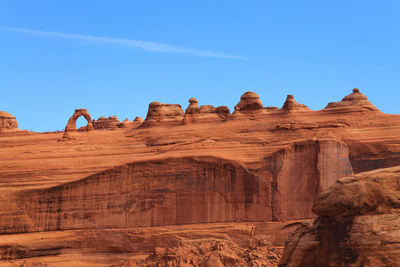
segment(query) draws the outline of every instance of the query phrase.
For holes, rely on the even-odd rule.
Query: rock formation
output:
[[[216,112],[220,117],[224,119],[228,119],[231,114],[229,108],[226,106],[219,106],[216,108]]]
[[[129,121],[129,119],[128,118],[124,118],[126,119],[122,121],[118,126],[120,128],[128,128],[133,126],[133,121]]]
[[[189,103],[190,103],[188,107],[185,111],[185,114],[195,114],[200,112],[199,105],[198,107],[198,102],[196,98],[191,98],[189,99]]]
[[[11,114],[4,111],[0,111],[0,132],[6,130],[12,129],[16,129],[18,128],[18,124],[15,116],[11,115]]]
[[[77,120],[80,116],[84,116],[88,123],[87,122],[86,130],[93,130],[93,126],[90,115],[86,109],[75,109],[75,111],[68,121],[66,126],[64,136],[68,136],[68,133],[71,132],[76,131],[76,122]]]
[[[0,233],[8,233],[24,231],[44,231],[68,229],[81,229],[97,227],[130,227],[157,226],[196,223],[287,220],[312,217],[311,208],[319,192],[331,185],[339,178],[352,173],[348,158],[348,150],[345,144],[330,140],[296,142],[289,147],[278,151],[266,159],[266,172],[261,173],[248,171],[244,166],[236,162],[210,157],[172,158],[154,161],[139,162],[109,170],[78,181],[36,192],[29,193],[29,199],[20,199],[20,203],[26,203],[21,209],[21,218],[3,216],[3,224],[0,220]],[[178,167],[180,171],[178,176],[170,177]],[[86,204],[79,208],[75,207],[76,202]]]
[[[294,111],[308,111],[310,110],[306,105],[302,104],[296,102],[293,95],[287,95],[287,96],[286,100],[281,110],[289,112]]]
[[[343,98],[342,101],[338,102],[332,102],[327,105],[325,109],[326,110],[333,109],[347,111],[379,111],[367,98],[364,94],[362,94],[358,88],[354,88],[352,93]]]
[[[286,244],[282,260],[280,266],[397,266],[400,261],[400,234],[400,181],[400,166],[395,168],[383,169],[358,174],[354,176],[343,178],[337,181],[335,185],[322,193],[315,204],[313,210],[320,217],[311,225],[305,224],[294,232]]]
[[[119,128],[134,128],[138,127],[142,124],[144,120],[140,117],[134,117],[136,118],[132,121],[128,121],[130,120],[127,118],[122,122],[119,124],[118,125]]]
[[[235,111],[242,111],[255,110],[259,110],[263,109],[263,105],[259,98],[259,96],[255,93],[254,92],[248,91],[241,96],[241,100],[240,101],[235,107]]]
[[[148,112],[145,120],[140,127],[150,127],[160,125],[174,125],[181,124],[183,119],[184,115],[181,105],[177,104],[165,104],[158,102],[151,102],[149,106]]]
[[[93,120],[92,124],[94,129],[111,129],[118,128],[121,122],[120,121],[117,117],[118,116],[111,116],[107,118],[105,117],[99,117],[97,121]]]
[[[304,220],[312,220],[317,216],[311,212],[320,192],[335,184],[336,179],[380,167],[400,166],[400,116],[377,112],[354,103],[345,107],[332,107],[317,111],[296,112],[297,103],[288,98],[287,110],[262,107],[257,97],[244,97],[241,101],[241,109],[231,116],[228,107],[200,106],[192,99],[185,115],[180,105],[152,103],[143,126],[141,119],[135,119],[136,126],[108,131],[97,130],[75,134],[75,141],[57,142],[60,134],[10,131],[0,137],[0,265],[39,262],[50,265],[55,262],[62,267],[65,260],[71,266],[89,266],[102,263],[116,266],[130,264],[188,264],[186,258],[202,264],[269,264],[265,256],[279,257],[280,253],[268,253],[283,243],[288,233]],[[366,192],[367,197],[358,199],[359,206],[354,207],[332,191],[326,199],[329,204],[333,198],[345,203],[323,209],[317,202],[320,227],[344,217],[352,217],[355,223],[368,218],[378,218],[376,212],[391,215],[396,198],[381,192],[372,183],[357,187],[359,193]],[[367,202],[375,195],[381,196],[375,212]],[[367,214],[342,216],[348,206]],[[330,232],[334,230],[342,224],[328,224]],[[190,123],[182,124],[189,116],[193,119]],[[352,255],[345,246],[343,255]],[[299,254],[285,253],[290,259]],[[371,227],[363,229],[369,237]],[[391,186],[379,185],[382,190]],[[256,102],[258,109],[251,109]],[[386,243],[382,247],[392,249]]]
[[[143,118],[139,117],[135,117],[134,121],[133,122],[134,127],[138,127],[144,122]]]
[[[201,123],[210,122],[214,122],[221,121],[229,119],[230,113],[230,109],[226,106],[221,106],[216,108],[211,105],[203,105],[199,107],[197,99],[193,98],[189,98],[189,105],[185,112],[185,115],[183,120],[183,124],[196,123],[203,122]]]

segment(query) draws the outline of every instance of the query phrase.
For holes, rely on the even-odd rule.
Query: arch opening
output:
[[[87,123],[86,127],[86,131],[93,130],[93,126],[90,114],[88,112],[86,109],[75,109],[75,111],[68,121],[64,132],[64,137],[69,137],[68,132],[77,131],[76,123],[79,117],[80,118],[82,115],[85,120],[86,118]]]

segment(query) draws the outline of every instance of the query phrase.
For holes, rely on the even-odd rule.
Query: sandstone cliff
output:
[[[257,169],[250,170],[240,162],[211,157],[201,157],[169,158],[133,163],[102,172],[74,182],[38,191],[24,192],[16,202],[20,209],[3,216],[0,220],[0,233],[11,233],[71,229],[155,226],[197,223],[286,220],[312,217],[311,207],[319,192],[331,185],[339,178],[352,173],[347,147],[342,143],[330,140],[297,142],[265,159],[266,165],[261,170]]]
[[[65,133],[74,137],[60,140],[60,133],[9,132],[0,137],[0,220],[2,265],[15,260],[22,264],[27,257],[44,263],[71,261],[71,266],[109,266],[129,257],[143,257],[138,262],[150,256],[156,261],[182,255],[170,261],[180,262],[184,254],[199,262],[234,260],[245,252],[255,255],[272,248],[277,249],[277,244],[254,247],[263,238],[265,244],[276,239],[283,241],[294,225],[284,226],[290,220],[302,220],[315,218],[312,207],[321,191],[334,184],[338,178],[373,169],[400,165],[400,116],[387,114],[372,109],[360,92],[356,90],[340,104],[318,111],[309,110],[289,97],[283,109],[263,107],[255,93],[247,93],[242,98],[238,109],[231,115],[227,107],[200,106],[192,99],[186,113],[177,105],[151,103],[146,121],[125,121],[127,127],[106,131],[98,130],[77,132],[72,129],[77,118],[86,114],[86,110],[80,109],[73,115]],[[267,223],[273,225],[273,236],[262,234],[254,238],[252,229],[244,233],[234,228]],[[175,230],[178,224],[186,229],[177,236],[162,233]],[[204,249],[206,257],[196,257],[203,241],[208,244]],[[224,242],[221,250],[213,248],[217,239]],[[155,254],[155,247],[172,248]],[[236,247],[240,239],[252,241]],[[233,225],[229,231],[222,230],[228,224]],[[231,258],[224,256],[225,252],[233,253]],[[197,230],[207,224],[207,230]],[[199,242],[191,243],[195,235]],[[96,255],[91,262],[89,255]],[[277,237],[278,232],[286,233]]]
[[[400,237],[399,233],[400,229],[400,167],[381,169],[356,175],[338,180],[335,185],[322,193],[315,204],[313,210],[320,217],[312,224],[305,224],[293,233],[286,244],[280,266],[397,266],[400,261]]]

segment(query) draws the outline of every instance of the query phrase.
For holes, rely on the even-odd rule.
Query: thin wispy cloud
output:
[[[164,53],[168,53],[183,54],[202,57],[220,58],[233,59],[245,59],[245,57],[222,53],[204,50],[194,49],[176,46],[163,43],[139,40],[107,37],[77,34],[73,34],[61,32],[52,32],[20,28],[10,27],[6,27],[0,26],[0,31],[3,31],[43,37],[49,37],[67,39],[75,40],[86,41],[94,43],[119,45],[133,48],[145,51]]]

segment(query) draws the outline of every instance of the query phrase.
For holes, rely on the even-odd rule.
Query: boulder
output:
[[[400,203],[400,167],[381,169],[362,173],[349,177],[339,179],[334,186],[321,193],[313,208],[313,212],[319,216],[313,224],[304,224],[291,235],[286,244],[280,266],[397,266],[400,261]]]

